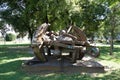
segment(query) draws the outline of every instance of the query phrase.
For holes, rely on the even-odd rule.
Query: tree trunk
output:
[[[110,46],[110,55],[114,54],[113,53],[114,44],[113,43],[114,36],[114,32],[116,25],[115,16],[116,18],[115,13],[113,13],[110,18],[111,18],[111,33]],[[116,9],[114,7],[113,12],[116,12]]]
[[[94,36],[91,36],[91,43],[94,43]]]
[[[111,34],[110,45],[110,55],[114,54],[113,53],[113,47],[114,49],[113,42],[113,35],[114,33],[112,29]]]
[[[48,6],[49,6],[46,2],[46,11],[45,22],[48,23],[49,22],[48,19]]]
[[[30,41],[32,44],[33,32],[29,27],[28,29],[30,40]]]

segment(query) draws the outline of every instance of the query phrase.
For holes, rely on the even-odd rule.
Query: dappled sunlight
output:
[[[120,78],[119,73],[120,75],[120,70],[113,70],[115,71],[110,71],[104,74],[97,74],[96,78],[94,75],[95,79],[95,80],[99,80],[97,79],[102,80],[119,80]]]
[[[0,64],[6,64],[7,63],[16,61],[21,60],[21,61],[31,59],[34,57],[20,57],[22,58],[18,58],[10,59],[2,60],[1,59]]]
[[[105,66],[105,70],[108,71],[119,69],[120,69],[120,63],[116,63],[111,61],[102,60],[100,61],[99,62],[99,63]]]
[[[48,73],[50,74],[45,74],[44,77],[54,76],[56,74],[54,73]]]
[[[11,72],[0,73],[1,76],[6,75],[7,76],[12,75],[17,73],[14,71],[9,71]]]
[[[120,44],[118,45],[114,45],[116,48],[120,48]]]
[[[22,79],[20,80],[30,80],[32,78],[30,77],[22,77]]]
[[[101,55],[99,59],[102,60],[106,60],[115,62],[118,61],[120,62],[120,57],[116,55],[115,54],[111,56],[112,55],[107,54],[109,55]]]
[[[0,54],[2,53],[4,52],[0,52]]]
[[[99,58],[99,59],[103,60],[107,60],[115,62],[113,61],[117,62],[115,61],[120,62],[120,56],[119,58],[120,54],[120,45],[115,46],[117,45],[114,46],[113,55],[109,55],[110,49],[110,47],[106,46],[102,47],[98,47],[100,48],[100,54],[101,54]]]

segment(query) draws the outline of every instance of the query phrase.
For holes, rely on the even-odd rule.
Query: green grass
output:
[[[1,49],[2,48],[6,47],[10,47],[23,46],[29,46],[31,44],[0,44]]]
[[[109,55],[110,49],[107,45],[106,47],[99,47],[101,55],[99,58],[99,59],[104,60],[106,60],[120,63],[120,47],[116,46],[114,46],[113,53],[113,55]]]
[[[103,73],[102,76],[97,77],[93,77],[87,74],[88,73],[84,74],[79,73],[73,74],[69,74],[71,75],[65,74],[53,73],[44,75],[34,74],[28,74],[28,73],[23,71],[21,65],[23,61],[22,59],[26,57],[30,57],[34,55],[30,54],[28,54],[29,49],[20,48],[25,46],[27,47],[30,45],[26,45],[22,44],[24,45],[4,45],[6,46],[2,45],[0,47],[0,80],[120,80],[120,75],[119,77],[120,71],[120,70],[115,70],[111,72]],[[105,61],[109,60],[115,62],[120,63],[120,51],[119,53],[120,47],[115,47],[114,51],[114,55],[113,56],[109,56],[108,54],[109,50],[109,47],[100,47],[101,53],[101,57],[98,59],[103,60],[107,60]]]

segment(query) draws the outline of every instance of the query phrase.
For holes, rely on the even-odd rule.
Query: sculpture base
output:
[[[50,57],[49,55],[48,60],[47,62],[41,62],[37,61],[37,62],[35,61],[35,64],[26,64],[26,61],[24,61],[22,65],[22,69],[25,71],[29,72],[30,73],[42,73],[46,72],[44,73],[48,72],[46,73],[53,72],[57,72],[72,73],[79,73],[83,72],[92,73],[101,73],[105,72],[104,70],[104,66],[103,66],[99,63],[93,60],[79,60],[75,63],[71,63],[70,60],[63,57],[64,58],[58,58],[51,56]],[[27,61],[31,61],[31,60],[27,60]],[[32,61],[34,62],[34,60],[32,60]]]

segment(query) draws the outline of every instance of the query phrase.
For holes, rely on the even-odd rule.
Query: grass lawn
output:
[[[98,73],[95,75],[101,75],[99,76],[92,76],[86,73],[84,74],[80,73],[73,74],[67,75],[69,74],[57,74],[53,73],[45,75],[31,74],[25,73],[27,72],[22,71],[21,66],[22,62],[25,57],[30,57],[34,55],[32,54],[28,54],[29,49],[28,47],[27,49],[28,45],[24,45],[20,44],[22,45],[0,45],[0,80],[120,80],[120,69],[116,69],[111,71],[109,71],[105,73],[100,74]],[[101,55],[98,60],[106,61],[107,62],[108,60],[110,63],[111,61],[111,65],[115,66],[112,63],[113,63],[120,64],[120,46],[116,45],[114,51],[114,55],[110,56],[108,55],[109,49],[109,47],[108,46],[100,47]]]

